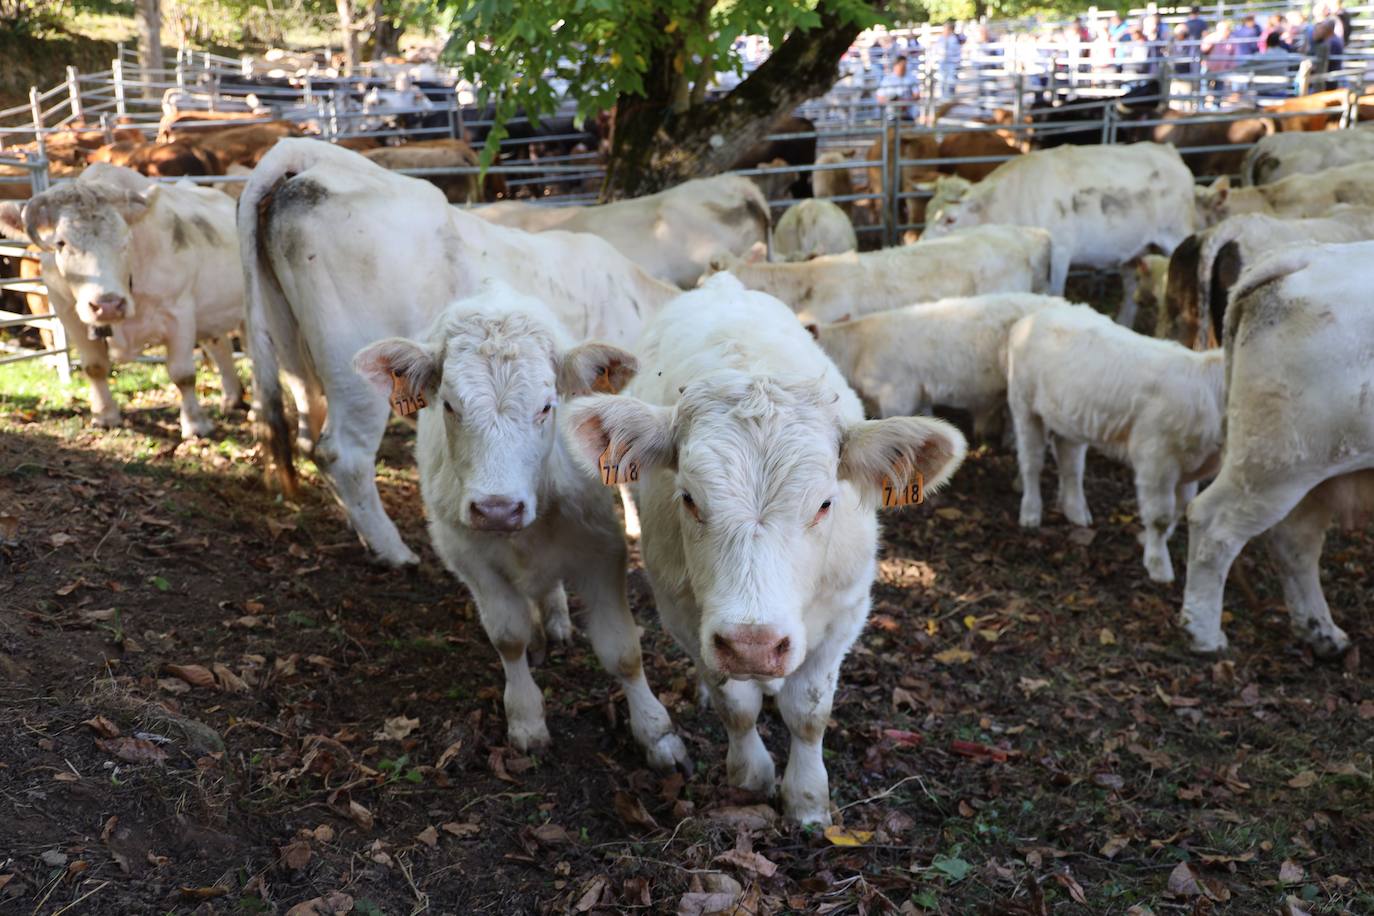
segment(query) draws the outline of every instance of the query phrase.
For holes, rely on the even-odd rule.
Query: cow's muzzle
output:
[[[501,497],[491,497],[471,502],[469,508],[469,525],[476,530],[507,533],[518,531],[525,527],[525,502]]]

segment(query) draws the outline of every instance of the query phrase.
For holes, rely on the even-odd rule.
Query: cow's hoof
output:
[[[548,642],[555,645],[565,646],[571,643],[574,632],[571,620],[565,607],[561,614],[549,614],[549,619],[544,622],[544,630]]]
[[[373,552],[376,562],[387,567],[397,569],[419,565],[419,556],[402,544],[399,549]]]
[[[692,764],[685,746],[679,736],[672,732],[668,732],[644,747],[646,759],[651,768],[663,772],[667,772],[676,769],[686,777],[690,777],[692,773]]]
[[[1148,576],[1152,581],[1161,584],[1171,584],[1176,580],[1171,563],[1166,556],[1163,558],[1146,558],[1145,565]]]
[[[1020,514],[1019,523],[1021,527],[1031,529],[1038,529],[1041,524],[1041,511],[1030,511],[1023,509]]]
[[[551,743],[551,738],[544,721],[540,720],[534,722],[519,724],[511,722],[508,726],[508,739],[511,746],[522,753],[538,752],[547,749]]]
[[[1298,634],[1303,642],[1308,645],[1316,657],[1327,660],[1336,659],[1344,655],[1350,647],[1351,642],[1347,634],[1338,627],[1333,626],[1330,631],[1312,631]]]
[[[225,398],[220,401],[220,409],[222,413],[226,415],[244,413],[249,410],[248,404],[242,397],[234,399]]]
[[[91,421],[91,427],[99,429],[112,429],[121,427],[122,418],[118,411],[114,413],[93,415]]]
[[[1189,630],[1190,649],[1193,653],[1204,655],[1215,655],[1226,651],[1229,643],[1223,633],[1218,632],[1214,634],[1200,634]]]
[[[748,791],[772,796],[776,789],[776,769],[771,757],[759,740],[754,753],[747,755],[737,755],[745,759],[733,759],[727,754],[727,780],[729,785]]]
[[[1093,520],[1089,511],[1085,509],[1079,509],[1075,507],[1070,507],[1063,510],[1066,519],[1072,524],[1079,527],[1088,528],[1092,527]]]
[[[214,430],[214,422],[207,418],[190,421],[182,421],[181,428],[182,438],[186,440],[208,437]]]
[[[831,825],[832,821],[828,801],[818,803],[811,800],[800,800],[795,803],[790,799],[784,787],[783,798],[783,810],[786,817],[804,826],[813,826],[826,827]]]

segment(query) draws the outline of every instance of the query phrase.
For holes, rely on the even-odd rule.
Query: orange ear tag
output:
[[[915,471],[906,485],[900,488],[895,487],[890,478],[885,477],[882,484],[882,507],[886,509],[922,503],[924,499],[923,482],[923,476],[919,471]]]
[[[623,466],[617,461],[613,464],[610,457],[610,444],[598,457],[598,466],[602,483],[607,486],[614,486],[637,481],[639,477],[638,465],[630,462]],[[620,453],[622,457],[629,448],[623,448]]]
[[[592,385],[592,391],[597,393],[612,394],[618,393],[612,384],[609,370],[605,365],[598,368],[597,375]]]
[[[403,417],[415,414],[418,410],[427,406],[427,402],[422,392],[411,396],[405,382],[399,373],[393,371],[393,388],[389,399],[392,409],[399,415]]]

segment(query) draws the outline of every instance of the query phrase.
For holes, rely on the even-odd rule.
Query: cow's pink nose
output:
[[[474,529],[503,532],[517,531],[524,527],[524,516],[525,506],[523,502],[501,497],[490,497],[475,501],[470,504],[470,524]]]
[[[94,314],[98,321],[106,322],[123,318],[127,308],[127,301],[122,295],[107,293],[99,296],[92,303]]]
[[[780,677],[788,673],[788,663],[792,648],[791,638],[766,625],[738,625],[712,634],[712,644],[718,666],[722,673],[736,677]]]

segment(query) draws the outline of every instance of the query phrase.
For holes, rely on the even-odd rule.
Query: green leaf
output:
[[[924,909],[931,910],[938,910],[939,906],[939,898],[932,889],[925,889],[918,893],[912,895],[910,899],[914,903]]]
[[[948,879],[952,883],[956,883],[964,879],[972,868],[971,864],[961,858],[938,855],[933,859],[930,867]]]
[[[386,916],[385,912],[376,904],[369,899],[355,899],[353,913],[359,916]]]
[[[170,582],[161,576],[154,576],[149,578],[149,582],[160,591],[167,592],[171,587]]]

